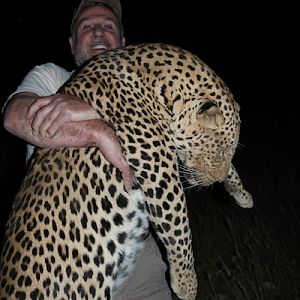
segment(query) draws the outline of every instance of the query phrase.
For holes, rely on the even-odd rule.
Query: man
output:
[[[75,97],[61,94],[55,94],[57,90],[69,77],[70,73],[56,65],[50,63],[38,66],[29,72],[15,92],[9,97],[4,116],[4,126],[11,133],[25,140],[30,144],[27,157],[31,155],[33,146],[52,148],[69,147],[99,146],[104,155],[118,168],[122,171],[125,182],[125,186],[129,191],[133,179],[130,169],[122,154],[121,149],[114,133],[109,125],[102,121],[96,111],[86,103]],[[71,25],[71,36],[69,41],[76,65],[79,66],[89,58],[99,53],[123,46],[125,42],[121,20],[121,6],[119,0],[93,1],[83,0],[74,15]],[[143,251],[139,255],[135,272],[129,277],[118,291],[113,295],[113,299],[123,299],[164,300],[171,299],[171,294],[165,279],[166,267],[161,258],[160,253],[151,235],[145,240],[146,244]]]

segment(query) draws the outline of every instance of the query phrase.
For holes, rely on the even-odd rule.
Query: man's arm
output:
[[[9,102],[5,111],[4,118],[4,126],[8,131],[34,145],[41,147],[54,149],[65,147],[76,147],[97,146],[106,158],[109,161],[122,172],[126,190],[130,190],[134,179],[133,174],[123,155],[118,139],[114,131],[108,123],[102,120],[94,109],[89,105],[76,97],[60,94],[44,97],[38,97],[35,93],[23,92],[13,96]]]
[[[41,97],[33,93],[27,92],[23,92],[13,96],[10,100],[5,111],[4,118],[4,127],[11,133],[34,145],[42,147],[55,148],[61,147],[62,143],[62,136],[57,140],[58,136],[54,137],[58,129],[64,124],[70,122],[76,122],[100,119],[98,113],[89,105],[78,98],[70,95],[56,94],[51,96]],[[63,145],[68,146],[68,145],[63,143]],[[82,146],[81,144],[77,146]]]

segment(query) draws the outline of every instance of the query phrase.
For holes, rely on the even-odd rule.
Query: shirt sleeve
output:
[[[22,92],[32,92],[40,96],[48,96],[53,94],[67,81],[71,74],[71,73],[60,67],[52,63],[47,63],[45,64],[36,66],[26,75],[21,83],[18,87],[16,91],[11,94],[6,101],[2,109],[2,113],[3,112],[9,100],[16,94]],[[27,144],[27,148],[26,161],[29,159],[33,151],[34,147],[33,145]]]
[[[66,81],[70,76],[71,72],[66,71],[65,69],[56,65],[52,63],[48,63],[36,66],[26,75],[21,83],[16,90],[16,91],[11,94],[6,101],[3,107],[2,112],[3,112],[9,100],[16,94],[22,92],[31,92],[36,94],[39,96],[48,96],[54,94]]]

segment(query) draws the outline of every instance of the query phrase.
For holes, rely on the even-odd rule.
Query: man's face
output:
[[[76,21],[74,33],[69,40],[72,52],[76,65],[79,66],[88,59],[97,54],[109,50],[125,45],[124,39],[122,36],[121,29],[117,19],[113,12],[109,9],[103,6],[96,5],[94,6],[88,7],[81,12]]]

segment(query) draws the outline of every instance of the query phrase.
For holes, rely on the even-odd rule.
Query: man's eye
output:
[[[84,30],[82,31],[87,31],[92,29],[92,25],[88,24],[84,25],[83,25],[82,29]]]
[[[108,24],[104,26],[104,29],[107,30],[111,31],[114,30],[113,26]]]

